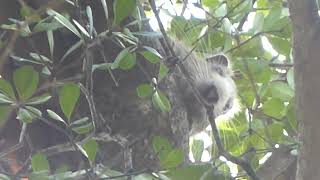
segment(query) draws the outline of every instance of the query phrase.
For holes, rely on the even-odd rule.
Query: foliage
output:
[[[177,16],[164,7],[160,7],[160,12],[172,18],[168,32],[190,46],[195,46],[195,52],[200,54],[224,52],[230,57],[233,68],[238,90],[238,97],[242,110],[229,121],[220,121],[219,126],[220,136],[226,150],[235,156],[241,156],[253,148],[257,152],[250,160],[250,164],[256,169],[261,166],[258,161],[269,151],[275,148],[276,144],[295,145],[296,127],[296,122],[293,108],[294,104],[294,89],[291,47],[291,29],[287,7],[283,6],[282,1],[254,0],[239,1],[203,0],[201,4],[194,4],[189,6],[197,12],[188,11],[194,16],[189,17],[181,15]],[[21,15],[24,20],[16,20],[11,24],[0,24],[3,30],[17,31],[22,37],[30,37],[35,33],[47,32],[49,55],[43,55],[36,51],[28,53],[30,57],[22,58],[11,54],[11,59],[22,65],[12,73],[12,80],[0,78],[0,126],[4,125],[11,111],[17,111],[16,116],[23,124],[28,125],[36,120],[48,121],[62,125],[68,131],[74,133],[79,137],[88,137],[85,142],[78,142],[75,138],[70,140],[76,150],[86,157],[95,174],[100,177],[107,177],[118,176],[124,180],[125,175],[96,163],[96,156],[99,151],[99,143],[89,135],[95,131],[94,121],[92,117],[74,117],[73,113],[81,95],[90,97],[90,89],[80,89],[83,85],[76,82],[52,82],[57,91],[60,109],[43,109],[39,107],[52,99],[55,94],[48,90],[43,93],[39,86],[41,81],[54,79],[55,68],[69,60],[70,56],[77,50],[88,46],[96,38],[110,38],[119,45],[122,49],[112,61],[99,64],[93,64],[87,63],[89,70],[85,70],[86,75],[99,71],[104,71],[110,74],[115,70],[129,71],[139,63],[139,57],[143,56],[149,64],[159,64],[158,82],[165,78],[169,72],[169,68],[162,61],[163,57],[153,48],[139,45],[139,37],[154,37],[153,33],[141,31],[131,32],[127,27],[137,24],[141,25],[143,20],[140,13],[137,9],[135,0],[115,0],[112,6],[114,14],[110,16],[106,2],[101,0],[104,7],[105,18],[109,28],[94,36],[92,10],[90,6],[86,6],[86,24],[81,23],[58,11],[49,8],[44,17],[25,5],[21,10]],[[187,179],[225,179],[231,176],[230,170],[219,158],[218,149],[214,144],[208,145],[201,139],[191,138],[191,149],[195,162],[199,162],[207,151],[210,163],[204,164],[194,164],[187,167],[177,168],[183,161],[184,154],[181,149],[173,147],[165,137],[153,137],[153,149],[165,172],[156,172],[152,175],[147,170],[133,177],[136,179],[156,179],[154,175],[172,180]],[[50,172],[50,163],[44,153],[36,153],[31,156],[32,179],[69,179],[86,174],[84,170],[79,170],[78,174],[67,171],[56,173]],[[137,85],[136,92],[138,97],[150,100],[157,109],[164,112],[170,112],[171,104],[166,94],[159,89],[156,81]],[[55,31],[61,31],[72,34],[78,40],[67,49],[62,57],[55,57]],[[126,24],[127,16],[133,16],[135,20],[130,24]],[[179,0],[174,6],[178,9],[184,6]],[[206,131],[205,134],[212,137],[211,131]],[[240,167],[236,167],[241,175],[243,171]],[[206,14],[202,17],[198,17],[196,13]],[[0,174],[1,178],[6,179],[5,175]],[[23,24],[20,28],[17,24]]]

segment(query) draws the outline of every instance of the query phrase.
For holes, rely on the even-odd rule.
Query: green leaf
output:
[[[202,155],[204,150],[204,144],[203,140],[194,140],[193,139],[191,148],[193,156],[196,162],[200,162],[201,160]]]
[[[10,106],[8,106],[0,105],[0,129],[3,127],[9,118],[9,116],[12,110]]]
[[[35,10],[29,6],[28,7],[25,3],[20,10],[20,13],[21,17],[22,17],[27,20],[31,22],[35,22],[40,20],[41,18],[39,14],[37,14]]]
[[[172,168],[176,167],[181,164],[184,160],[184,154],[182,149],[172,149],[174,150],[170,151],[168,155],[167,155],[165,159],[160,159],[160,161],[161,167],[166,168]]]
[[[153,94],[152,99],[153,104],[157,107],[162,111],[165,112],[169,112],[171,109],[170,101],[168,99],[163,93],[158,90],[159,91],[157,91]]]
[[[254,37],[256,38],[252,39],[235,50],[234,49],[233,56],[243,57],[241,58],[250,57],[257,57],[261,56],[264,53],[265,49],[264,51],[262,44],[261,37]],[[245,41],[247,39],[245,39],[241,41]]]
[[[64,26],[76,35],[81,39],[82,37],[78,30],[76,28],[68,19],[59,13],[51,9],[49,9],[48,8],[47,13],[50,15],[54,16],[55,19]]]
[[[264,103],[262,108],[264,113],[269,116],[274,117],[278,119],[281,119],[284,115],[283,110],[284,112],[285,107],[283,102],[279,99],[275,98],[272,98]]]
[[[61,62],[65,60],[66,58],[67,57],[74,51],[80,47],[81,47],[82,44],[83,46],[84,41],[83,40],[79,40],[78,42],[71,46],[63,56],[61,59]]]
[[[61,122],[66,125],[67,125],[65,121],[57,114],[53,111],[48,109],[46,110],[49,116],[49,117],[53,119]]]
[[[59,93],[59,98],[60,106],[64,114],[68,119],[69,123],[73,111],[80,95],[80,91],[79,86],[73,83],[66,83],[62,88]]]
[[[44,66],[41,71],[41,73],[47,76],[50,76],[51,74],[51,72],[47,66]]]
[[[15,99],[14,91],[13,91],[12,87],[7,81],[2,78],[0,78],[0,92],[9,97],[13,99]]]
[[[146,50],[139,53],[147,60],[151,63],[155,64],[159,62],[160,62],[160,61],[162,58],[162,56],[157,52],[158,51],[150,47],[145,46],[144,49]]]
[[[92,35],[94,26],[93,28],[93,19],[92,10],[90,6],[86,6],[86,13],[88,18],[89,24],[89,33],[91,37]]]
[[[134,53],[128,53],[130,54],[126,54],[128,55],[122,59],[119,63],[119,68],[123,70],[128,70],[134,67],[136,63],[136,54]]]
[[[270,1],[266,0],[258,0],[257,3],[257,7],[262,8],[268,7],[268,2]]]
[[[33,32],[36,32],[34,33],[39,32],[50,31],[54,31],[60,28],[61,28],[65,27],[57,21],[55,20],[51,21],[53,22],[49,22],[41,21],[36,25],[35,26],[33,29]]]
[[[270,34],[284,38],[291,38],[292,32],[291,22],[289,18],[290,17],[282,17],[282,18],[275,22],[274,22],[273,26],[272,26],[269,28]]]
[[[28,59],[20,57],[14,55],[10,55],[10,59],[11,58],[16,61],[21,62],[26,62],[40,65],[44,65],[43,64],[42,62],[38,62],[38,61],[32,59]]]
[[[128,28],[124,28],[123,31],[124,32],[113,32],[113,36],[114,35],[120,38],[124,41],[128,43],[132,44],[136,46],[138,41],[139,41],[139,39],[133,35],[129,29]]]
[[[222,46],[223,46],[225,42],[225,35],[223,33],[219,32],[208,32],[205,38],[205,43],[199,43],[200,46],[207,46],[206,48],[202,48],[204,49],[208,52],[213,51],[211,50]]]
[[[115,0],[114,5],[113,3],[114,17],[114,21],[116,24],[120,24],[122,20],[130,15],[134,12],[136,5],[136,0]]]
[[[170,31],[172,33],[178,38],[176,39],[182,40],[185,44],[186,45],[191,47],[195,45],[193,44],[198,40],[200,32],[206,24],[200,22],[202,21],[199,20],[194,18],[192,19],[185,19],[184,17],[180,16],[174,16],[171,22],[171,26]]]
[[[28,37],[31,33],[29,26],[27,25],[20,28],[20,27],[18,28],[16,24],[12,24],[8,25],[6,24],[2,24],[1,23],[0,28],[8,30],[18,31],[21,36],[24,37]],[[19,23],[21,22],[16,22]]]
[[[272,82],[269,86],[269,90],[271,93],[273,98],[278,98],[284,101],[288,101],[292,99],[294,96],[294,91],[289,86],[287,83],[279,81],[275,81],[277,82]]]
[[[259,13],[259,12],[255,14],[255,18],[253,24],[253,29],[252,29],[254,33],[257,33],[262,31],[263,29],[264,19],[264,15],[263,13]]]
[[[222,17],[226,15],[227,13],[227,5],[225,4],[221,4],[215,11],[215,15],[218,17]]]
[[[287,73],[287,80],[288,84],[291,88],[292,89],[294,90],[294,85],[295,87],[294,82],[294,70],[292,67]]]
[[[270,139],[273,143],[277,143],[282,142],[284,137],[283,132],[283,125],[284,124],[275,122],[271,124],[272,125],[267,126],[267,130],[269,131]]]
[[[272,72],[269,66],[265,61],[252,59],[247,59],[249,60],[243,60],[240,62],[238,63],[242,64],[241,69],[240,69],[243,74],[246,78],[246,80],[250,80],[249,79],[249,75],[250,75],[248,71],[245,67],[246,66],[245,63],[247,63],[250,72],[253,77],[252,77],[256,83],[264,83],[269,82]],[[248,81],[246,81],[247,84]],[[247,62],[242,62],[245,61]]]
[[[14,103],[14,100],[13,100],[9,97],[8,96],[1,93],[0,94],[0,105],[9,104],[10,104]]]
[[[287,116],[287,124],[286,129],[292,129],[293,131],[297,131],[298,125],[296,118],[296,114],[295,105],[294,101],[291,101],[287,107],[286,118]]]
[[[143,20],[146,18],[142,17],[143,15],[141,14],[139,6],[136,6],[134,11],[132,15],[135,19],[135,21],[131,21],[133,22],[127,24],[126,26],[129,27],[129,25],[132,25],[137,24],[138,26],[139,31],[143,30],[142,29],[143,24]]]
[[[161,63],[160,64],[158,77],[158,81],[160,81],[168,74],[169,70],[169,69],[165,64]]]
[[[96,155],[98,151],[98,143],[94,140],[90,140],[86,142],[82,145],[83,148],[86,152],[88,156],[88,159],[91,161],[89,162],[94,162]]]
[[[224,144],[226,151],[227,151],[237,156],[244,153],[245,152],[245,148],[241,144],[244,142],[240,141],[239,140],[239,136],[235,131],[231,131],[229,126],[229,130],[224,130],[220,131],[221,135],[221,141],[225,143],[222,144]],[[246,130],[249,128],[246,126],[239,126],[238,129],[243,130],[239,132],[241,132]],[[214,150],[213,153],[216,152],[214,148],[213,150]],[[213,147],[215,148],[217,147]]]
[[[14,72],[13,77],[13,81],[17,90],[19,96],[22,100],[26,100],[27,99],[33,95],[38,85],[39,79],[39,77],[38,72],[35,71],[32,66],[24,66],[20,68],[19,68]]]
[[[231,21],[227,18],[222,20],[224,21],[222,22],[223,24],[222,23],[223,33],[221,34],[229,35],[226,37],[229,37],[233,35],[234,31],[234,26]]]
[[[88,117],[83,117],[85,118],[82,118],[71,123],[70,128],[75,132],[79,134],[85,134],[89,132],[93,129],[93,125],[91,121],[90,121]]]
[[[84,156],[88,158],[88,154],[86,152],[82,147],[82,146],[77,143],[76,144],[76,145],[79,150]]]
[[[36,108],[30,106],[26,106],[22,108],[19,108],[17,115],[17,119],[18,119],[25,123],[31,123],[37,118],[42,116],[42,115],[41,111]]]
[[[153,87],[149,84],[140,84],[137,88],[136,90],[139,97],[142,98],[148,97],[151,96],[153,89]]]
[[[50,52],[51,57],[53,57],[54,45],[54,40],[53,31],[49,30],[48,32],[47,30],[47,37],[49,46]]]
[[[233,40],[232,36],[225,36],[225,41],[223,46],[224,46],[225,51],[227,51],[231,49],[232,48]]]
[[[51,62],[49,63],[53,62],[48,58],[46,56],[31,52],[29,54],[32,58],[40,63],[47,62]]]
[[[74,23],[85,36],[90,37],[89,33],[87,31],[80,23],[73,19],[73,21]]]
[[[244,104],[249,104],[247,105],[252,106],[255,98],[255,93],[253,91],[246,88],[245,91],[241,91],[241,89],[239,89],[239,94],[242,98],[241,97],[241,102]]]
[[[109,20],[108,9],[107,5],[106,0],[101,0],[102,5],[104,12],[106,20]]]
[[[279,53],[285,55],[285,56],[289,56],[291,48],[291,43],[286,39],[280,38],[276,36],[267,36],[269,41],[274,49]]]
[[[159,159],[164,159],[169,153],[170,152],[172,151],[172,146],[168,140],[168,139],[165,138],[160,136],[154,136],[152,140],[152,144],[154,152],[159,156]]]
[[[232,13],[231,11],[229,17],[236,16],[232,18],[236,19],[238,17],[239,20],[243,18],[243,16],[242,15],[249,12],[252,8],[253,7],[252,0],[248,0],[244,1],[240,0],[235,0],[231,1],[226,1],[228,6],[228,10],[233,9]]]
[[[31,164],[33,171],[43,171],[48,170],[49,172],[49,163],[45,154],[41,153],[37,153],[37,154],[32,155],[31,162]]]
[[[204,6],[206,6],[211,9],[215,9],[220,3],[220,1],[218,0],[204,0],[202,1],[201,1]]]
[[[111,69],[117,69],[118,67],[123,70],[128,70],[132,68],[133,68],[136,63],[136,54],[129,51],[129,48],[125,48],[120,52],[113,63],[111,67]]]
[[[34,97],[28,100],[27,100],[26,104],[29,105],[36,105],[41,104],[46,102],[52,97],[51,95],[46,93],[47,94],[42,94],[44,95]]]
[[[281,16],[282,7],[274,7],[268,12],[270,13],[266,16],[263,29],[265,30],[263,31],[269,31],[273,29],[274,29],[274,25],[278,20],[279,22],[279,20]]]

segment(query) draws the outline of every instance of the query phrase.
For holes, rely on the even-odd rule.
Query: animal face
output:
[[[234,100],[236,95],[236,87],[234,82],[231,77],[231,70],[229,66],[229,61],[225,55],[216,55],[206,59],[205,65],[206,67],[205,72],[206,74],[202,80],[197,79],[202,82],[197,84],[198,89],[203,99],[207,101],[208,104],[212,104],[214,107],[214,112],[216,116],[224,114],[233,107]]]
[[[185,59],[182,64],[187,72],[189,77],[186,77],[191,81],[193,87],[197,88],[198,91],[203,100],[214,107],[214,114],[216,117],[226,113],[233,107],[236,96],[236,87],[231,75],[232,75],[229,60],[225,55],[221,54],[209,57],[205,59],[199,57],[194,53],[189,54],[190,50],[177,40],[170,40],[170,43],[174,49],[174,51],[180,59]],[[193,90],[186,81],[182,74],[177,80],[181,90],[187,110],[188,115],[188,119],[191,125],[190,135],[194,134],[203,130],[209,125],[206,112],[206,108],[196,98]],[[189,55],[186,59],[186,55]]]

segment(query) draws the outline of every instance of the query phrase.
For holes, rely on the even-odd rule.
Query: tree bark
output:
[[[320,90],[320,82],[319,73],[320,63],[319,59],[320,55],[319,48],[320,48],[319,19],[315,0],[288,0],[290,13],[293,27],[293,44],[295,76],[296,109],[299,128],[299,137],[300,145],[299,150],[297,172],[296,179],[300,180],[316,180],[320,179],[320,158],[319,154],[320,150],[320,130],[319,132],[320,123],[319,119],[320,115],[319,106],[320,108],[320,102],[318,97],[318,93]]]

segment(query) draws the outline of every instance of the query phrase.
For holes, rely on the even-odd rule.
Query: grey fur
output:
[[[205,59],[203,58],[199,58],[195,53],[191,53],[182,63],[182,64],[188,72],[191,81],[194,87],[196,87],[203,99],[214,106],[214,113],[216,117],[220,115],[224,114],[232,108],[236,95],[236,86],[231,76],[232,76],[229,60],[225,55],[219,54]],[[188,114],[188,119],[191,125],[190,134],[194,134],[205,129],[209,124],[206,114],[206,110],[196,98],[192,89],[188,84],[184,77],[180,77],[178,83],[181,88],[181,91],[185,101],[184,101]],[[183,44],[176,40],[171,39],[170,43],[174,51],[179,58],[182,59],[191,51],[183,45]]]

